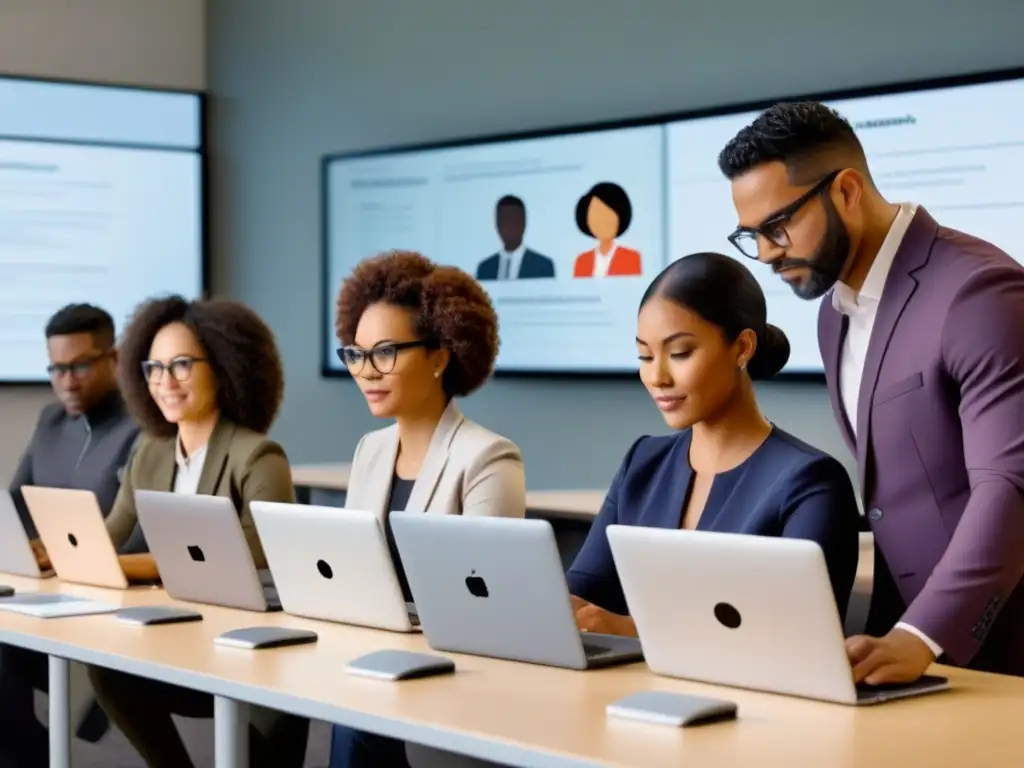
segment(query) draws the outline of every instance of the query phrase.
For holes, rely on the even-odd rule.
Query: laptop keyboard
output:
[[[598,659],[613,653],[615,649],[587,640],[583,640],[583,647],[585,655],[588,660]]]
[[[263,590],[264,594],[264,598],[266,602],[268,611],[275,611],[282,610],[282,607],[276,586],[270,585],[264,585]]]
[[[912,691],[929,687],[943,681],[942,678],[926,675],[911,683],[894,683],[875,685],[864,683],[859,683],[855,685],[858,700],[863,700],[873,698],[883,693],[894,692],[898,693]]]
[[[45,605],[71,603],[79,602],[85,599],[77,596],[52,593],[36,594],[28,594],[16,595],[4,599],[7,603],[21,605]]]

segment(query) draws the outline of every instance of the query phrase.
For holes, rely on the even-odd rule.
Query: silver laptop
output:
[[[820,545],[808,540],[611,525],[606,531],[630,613],[637,626],[647,664],[654,672],[668,676],[853,705],[869,704],[948,689],[948,679],[928,676],[910,685],[855,686],[845,647],[843,630]]]
[[[299,616],[404,632],[418,630],[418,620],[414,606],[406,602],[391,559],[386,537],[376,513],[335,507],[253,501],[250,507],[284,611]]]
[[[258,571],[255,565],[236,510],[230,498],[217,496],[176,494],[169,492],[135,490],[138,519],[150,551],[154,557],[165,591],[174,599],[259,611],[280,610],[280,604],[269,573]]]
[[[50,577],[54,575],[53,569],[41,570],[30,545],[29,539],[10,493],[0,490],[0,572],[35,578]]]
[[[21,492],[57,577],[63,581],[125,590],[129,585],[108,532],[101,510],[95,496],[91,491],[30,486],[22,486]]]
[[[576,669],[586,669],[642,660],[638,639],[579,632],[552,528],[547,520],[450,516],[396,512],[391,515],[391,525],[426,639],[434,650],[464,653]]]

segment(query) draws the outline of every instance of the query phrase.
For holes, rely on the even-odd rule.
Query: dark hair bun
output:
[[[790,352],[790,344],[784,332],[779,328],[770,324],[766,324],[763,336],[759,338],[755,353],[748,363],[748,373],[752,379],[758,380],[769,379],[781,371],[789,360]]]

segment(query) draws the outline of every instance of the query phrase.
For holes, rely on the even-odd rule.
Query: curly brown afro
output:
[[[189,301],[179,295],[148,300],[138,307],[125,332],[119,350],[118,377],[121,390],[130,411],[145,431],[153,436],[174,437],[178,427],[166,421],[151,395],[140,366],[148,359],[153,340],[161,329],[173,323],[182,323],[192,331],[202,348],[217,384],[217,401],[222,417],[260,434],[268,432],[278,412],[284,393],[283,367],[273,333],[263,320],[246,305],[227,299],[205,299]]]
[[[366,308],[379,302],[410,309],[415,313],[415,327],[420,336],[449,351],[450,360],[441,380],[448,398],[465,396],[479,388],[491,374],[499,349],[498,318],[488,294],[472,276],[455,267],[438,265],[417,252],[393,251],[362,261],[343,283],[337,301],[336,333],[344,345],[353,344],[358,323]]]

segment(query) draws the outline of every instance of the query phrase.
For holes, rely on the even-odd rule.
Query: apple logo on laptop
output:
[[[196,562],[205,562],[206,559],[203,550],[197,545],[189,545],[187,548],[189,554],[192,560]]]
[[[72,533],[68,533],[67,538],[69,542],[72,547],[78,547],[78,542],[77,537]]]
[[[333,572],[331,566],[325,561],[321,559],[317,561],[316,566],[318,571],[323,578],[328,579],[333,578]]]
[[[489,596],[489,591],[484,579],[476,574],[474,569],[469,576],[465,580],[466,586],[470,594],[476,597],[485,598]]]
[[[713,610],[716,619],[725,627],[731,629],[736,629],[741,625],[742,619],[741,615],[735,607],[725,602],[720,602],[715,605]]]

